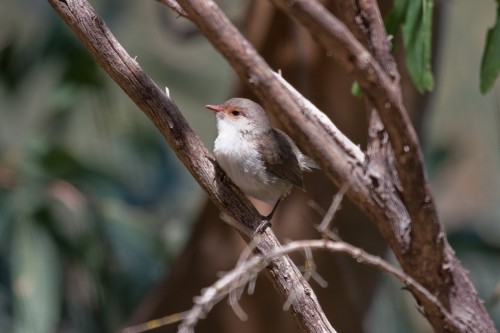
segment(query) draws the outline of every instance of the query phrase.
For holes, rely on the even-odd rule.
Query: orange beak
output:
[[[210,110],[214,111],[215,112],[220,112],[224,111],[224,108],[221,107],[217,105],[206,105],[205,107]]]

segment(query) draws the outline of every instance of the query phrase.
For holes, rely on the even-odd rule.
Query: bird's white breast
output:
[[[291,186],[287,186],[284,189],[282,184],[274,177],[267,174],[266,169],[256,145],[253,141],[245,139],[237,129],[231,126],[224,126],[224,122],[219,122],[219,134],[214,144],[214,154],[218,162],[234,183],[246,194],[270,204],[275,204],[280,197],[288,192]]]

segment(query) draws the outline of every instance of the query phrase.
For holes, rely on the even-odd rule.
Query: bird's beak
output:
[[[225,109],[220,106],[216,105],[206,105],[205,107],[210,110],[214,111],[215,112],[221,112]]]

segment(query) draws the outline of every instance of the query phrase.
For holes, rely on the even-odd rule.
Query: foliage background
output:
[[[119,89],[94,63],[76,39],[45,1],[0,2],[0,332],[111,332],[124,323],[147,291],[164,275],[189,234],[190,225],[205,197],[154,128]],[[442,219],[447,227],[450,241],[468,269],[495,322],[500,325],[500,306],[496,300],[500,295],[500,176],[500,90],[498,82],[490,94],[484,96],[479,93],[479,68],[486,31],[495,20],[495,1],[444,0],[443,33],[435,66],[436,84],[422,136],[434,192]],[[160,86],[168,86],[171,95],[202,140],[211,148],[215,133],[215,122],[211,113],[203,109],[204,104],[222,102],[231,92],[236,79],[227,64],[188,22],[178,19],[155,1],[111,0],[92,2],[120,42]],[[417,333],[429,330],[416,311],[414,301],[401,292],[400,285],[389,279],[383,279],[365,326],[368,331],[401,332],[412,326]],[[237,23],[244,19],[245,1],[218,1]]]

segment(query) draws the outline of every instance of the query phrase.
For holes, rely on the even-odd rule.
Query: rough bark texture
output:
[[[301,90],[316,105],[320,106],[342,131],[356,143],[366,142],[367,130],[362,100],[353,97],[350,91],[352,80],[320,46],[312,40],[306,30],[266,0],[253,0],[245,13],[243,33],[272,67],[281,69],[288,81]],[[136,324],[161,317],[167,314],[186,310],[200,290],[213,282],[218,272],[232,268],[245,244],[228,226],[220,222],[219,212],[208,199],[206,206],[199,214],[189,241],[169,269],[169,273],[145,299],[134,314],[130,324]],[[326,289],[312,283],[322,307],[335,329],[340,332],[361,332],[365,330],[364,319],[371,306],[371,299],[378,284],[380,272],[345,257],[322,252],[314,253],[318,272],[329,284]],[[244,295],[241,304],[249,319],[243,322],[237,318],[231,308],[223,302],[211,311],[205,320],[201,321],[196,328],[196,332],[297,332],[290,313],[282,311],[282,301],[273,290],[270,280],[259,277],[254,295]],[[311,239],[320,237],[313,227],[321,218],[308,204],[308,200],[313,199],[322,207],[327,208],[337,190],[320,171],[306,174],[306,193],[296,190],[282,202],[273,219],[273,229],[280,240]],[[337,231],[343,239],[359,246],[374,254],[383,255],[387,246],[372,223],[352,204],[344,200],[341,210],[337,212],[334,223]],[[238,79],[237,87],[231,86],[228,96],[239,96],[257,99]],[[175,326],[160,328],[158,332],[176,332]],[[298,255],[295,262],[301,265],[304,257]],[[223,100],[207,100],[206,103],[219,103]],[[278,121],[273,121],[275,127],[282,127]],[[160,11],[169,10],[159,7]]]
[[[371,174],[363,155],[348,143],[326,123],[304,111],[305,107],[282,85],[274,77],[267,65],[211,1],[183,0],[179,2],[192,20],[215,46],[228,60],[243,80],[292,133],[297,133],[306,150],[319,161],[323,169],[333,182],[340,184],[347,182],[352,186],[347,195],[373,219],[392,248],[405,271],[432,291],[450,311],[455,319],[455,323],[447,323],[435,305],[419,298],[419,294],[413,293],[422,304],[424,313],[437,331],[459,331],[494,332],[494,327],[475,290],[446,240],[443,229],[439,223],[424,168],[422,155],[417,137],[404,106],[399,89],[395,89],[391,80],[372,56],[342,23],[315,1],[298,0],[290,2],[278,0],[273,1],[276,5],[296,18],[329,50],[333,50],[333,55],[357,80],[379,113],[394,150],[396,170],[402,186],[401,192],[391,178],[380,178],[384,175]],[[345,160],[338,161],[339,154],[344,155]]]
[[[178,1],[189,17],[225,57],[248,86],[295,137],[306,151],[318,161],[327,177],[336,185],[349,184],[348,197],[371,218],[391,247],[406,273],[426,287],[449,311],[453,317],[451,321],[445,318],[435,303],[424,297],[417,290],[409,289],[420,303],[422,310],[437,332],[495,332],[493,325],[465,272],[447,242],[437,216],[426,178],[419,143],[403,103],[399,87],[390,70],[377,62],[379,56],[371,54],[340,21],[326,11],[319,3],[310,0],[290,1],[272,0],[277,6],[296,18],[319,40],[340,64],[356,78],[367,96],[372,113],[376,110],[385,129],[394,152],[394,172],[380,172],[369,163],[377,157],[366,155],[324,116],[308,107],[301,98],[274,75],[269,67],[211,0],[184,0]],[[240,231],[245,240],[261,221],[253,207],[227,179],[223,178],[211,155],[199,141],[171,100],[162,93],[118,44],[99,17],[84,0],[48,0],[78,36],[97,61],[122,88],[159,129],[189,170],[212,199],[218,209],[241,221]],[[292,288],[300,294],[292,304],[292,311],[301,330],[309,332],[333,331],[320,308],[314,294],[288,257],[274,261],[267,270],[278,291],[285,297]],[[258,251],[265,252],[279,245],[271,231],[267,230]],[[359,10],[375,20],[378,14],[359,4]],[[380,150],[386,153],[385,149],[372,149],[376,156]],[[381,124],[374,117],[372,124]],[[395,180],[396,173],[402,187]]]
[[[174,150],[177,155],[202,187],[209,195],[219,210],[233,217],[238,224],[238,230],[244,239],[249,241],[254,231],[261,222],[260,216],[249,202],[229,180],[218,167],[213,157],[189,126],[176,106],[154,83],[144,72],[135,60],[131,58],[116,40],[99,16],[85,0],[49,0],[51,5],[76,34],[95,59],[157,127]],[[272,262],[267,268],[267,272],[279,292],[287,299],[292,289],[296,296],[291,303],[291,311],[295,318],[298,326],[305,332],[335,332],[321,308],[311,288],[289,257],[285,256]],[[262,235],[262,240],[256,248],[256,253],[267,253],[280,245],[271,229],[267,228]]]
[[[329,15],[319,3],[312,1],[298,0],[290,7],[285,1],[273,0],[277,5],[295,17],[315,35],[323,46],[328,49],[343,50],[333,55],[356,77],[362,88],[369,103],[374,105],[389,136],[390,145],[389,149],[394,151],[397,175],[399,179],[391,177],[392,153],[388,153],[389,160],[385,167],[386,173],[382,180],[388,190],[392,187],[400,193],[406,210],[411,218],[410,243],[400,243],[394,251],[405,271],[434,293],[445,307],[449,308],[455,317],[457,327],[451,328],[444,321],[441,312],[427,301],[421,299],[426,316],[437,331],[454,329],[479,332],[494,331],[493,325],[480,301],[474,288],[467,278],[466,273],[461,267],[446,239],[443,227],[439,222],[436,209],[433,201],[423,163],[423,157],[416,133],[403,104],[397,69],[390,53],[390,46],[376,2],[367,0],[343,2],[344,14],[354,13],[353,31],[358,31],[358,36],[366,34],[363,39],[373,54],[369,56],[365,54],[366,50],[342,24],[333,15]],[[370,160],[367,167],[370,173]],[[378,120],[372,124],[377,127]],[[379,151],[386,153],[388,149]],[[467,305],[462,302],[467,299]],[[385,131],[378,131],[383,135]]]

